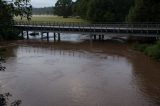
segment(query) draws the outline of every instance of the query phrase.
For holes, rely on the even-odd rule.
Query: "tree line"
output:
[[[54,14],[54,10],[53,7],[46,7],[42,8],[32,8],[32,14],[35,15],[53,15]]]
[[[160,0],[78,0],[75,2],[74,2],[71,0],[58,0],[56,4],[55,5],[55,14],[66,17],[73,15],[74,16],[79,16],[84,19],[90,20],[92,22],[160,22]]]

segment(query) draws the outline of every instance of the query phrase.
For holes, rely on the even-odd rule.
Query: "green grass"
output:
[[[56,23],[54,22],[59,23],[88,23],[88,21],[78,18],[75,17],[65,18],[57,16],[53,16],[49,15],[50,16],[42,15],[34,15],[33,17],[32,15],[31,22],[37,22],[42,23],[40,22],[45,22]],[[25,19],[21,20],[20,17],[15,17],[14,20],[20,22],[27,22],[27,20]]]

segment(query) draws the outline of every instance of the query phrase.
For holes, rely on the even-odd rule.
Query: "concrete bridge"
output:
[[[104,36],[106,36],[110,34],[114,34],[118,36],[128,36],[145,37],[154,37],[159,38],[160,36],[160,24],[152,23],[115,23],[95,24],[91,24],[73,23],[58,23],[36,22],[15,22],[14,27],[20,30],[28,32],[27,33],[27,39],[29,39],[28,31],[34,31],[41,32],[41,36],[43,37],[43,34],[46,33],[47,35],[47,37],[45,38],[49,39],[49,32],[53,32],[54,34],[54,39],[56,35],[60,41],[60,33],[76,33],[87,34],[91,35],[91,39],[94,35],[94,39],[96,39],[97,34],[99,37],[99,39],[104,39]]]

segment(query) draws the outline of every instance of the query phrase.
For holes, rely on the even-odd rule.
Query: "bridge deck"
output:
[[[26,24],[22,24],[18,23],[19,24],[15,24],[14,27],[20,29],[20,30],[33,31],[40,31],[57,32],[74,33],[81,33],[98,34],[127,34],[141,36],[146,36],[150,37],[151,36],[155,36],[159,37],[160,35],[160,24],[96,24],[84,25],[76,24],[78,25],[74,25],[68,24],[70,25],[63,24],[59,25],[53,24],[29,24],[31,23]]]

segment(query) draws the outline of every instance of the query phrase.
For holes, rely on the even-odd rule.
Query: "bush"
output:
[[[2,29],[0,32],[0,40],[13,40],[24,39],[22,37],[18,36],[20,33],[21,32],[15,29],[7,28],[6,29]]]
[[[160,42],[158,42],[154,45],[152,45],[148,47],[144,50],[144,53],[156,59],[160,60]]]
[[[158,43],[152,44],[136,44],[133,46],[135,50],[141,51],[142,52],[149,56],[154,58],[155,59],[160,60],[160,41],[156,42]]]
[[[135,44],[134,47],[134,49],[139,51],[144,52],[144,50],[150,45],[148,44]]]

